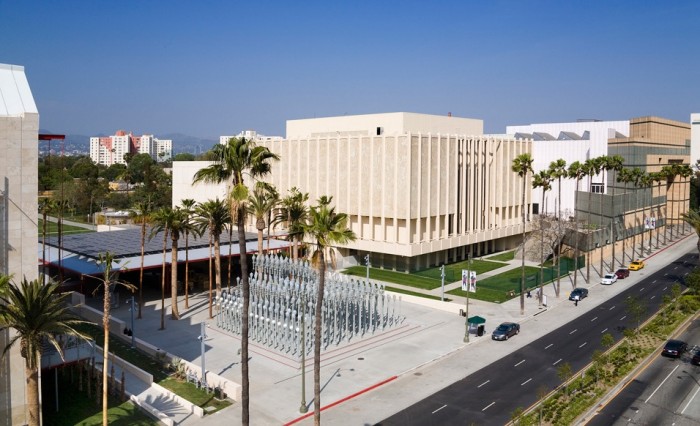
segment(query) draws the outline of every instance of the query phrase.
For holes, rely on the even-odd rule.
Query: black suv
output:
[[[588,290],[584,288],[576,288],[570,293],[569,300],[575,301],[576,300],[581,300],[588,296]]]
[[[500,325],[493,331],[492,336],[492,340],[508,340],[508,338],[513,336],[519,333],[520,329],[520,324],[507,322]]]
[[[664,347],[662,351],[662,355],[667,357],[680,358],[685,351],[687,351],[688,346],[686,342],[679,340],[669,340]]]

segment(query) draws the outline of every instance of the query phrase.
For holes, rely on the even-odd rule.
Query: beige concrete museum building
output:
[[[502,135],[483,135],[483,120],[400,112],[287,121],[287,134],[285,140],[259,142],[281,157],[266,180],[275,185],[283,197],[292,186],[308,193],[312,202],[322,195],[332,196],[336,209],[349,214],[350,224],[358,239],[339,251],[349,259],[359,260],[369,253],[373,266],[405,271],[465,259],[470,250],[474,256],[516,247],[522,234],[521,213],[522,180],[511,168],[513,160],[519,155],[531,151],[531,141]],[[199,202],[225,194],[223,185],[192,184],[192,176],[207,162],[175,162],[173,169],[173,205],[178,206],[183,198],[192,198]],[[527,177],[526,188],[526,208],[529,216],[531,176]]]

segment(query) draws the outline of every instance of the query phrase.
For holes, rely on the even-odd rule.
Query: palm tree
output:
[[[558,191],[557,223],[557,243],[556,245],[557,249],[556,256],[557,274],[556,295],[559,296],[560,280],[561,271],[560,268],[561,254],[560,250],[562,245],[560,240],[561,236],[561,181],[562,177],[567,177],[566,161],[562,159],[557,159],[559,160],[552,161],[549,166],[549,172],[554,179],[557,179]]]
[[[184,212],[179,208],[172,209],[172,221],[167,225],[170,230],[171,242],[171,318],[174,320],[179,320],[179,313],[177,297],[178,295],[178,246],[180,235],[188,225],[187,224],[186,213]]]
[[[603,230],[603,202],[605,198],[606,188],[606,178],[607,172],[610,168],[610,156],[605,155],[595,159],[598,163],[600,168],[598,172],[602,172],[602,186],[599,198],[599,220],[598,227],[599,231]],[[600,275],[601,277],[605,274],[604,265],[604,253],[602,240],[604,235],[600,232],[598,234],[601,241],[600,254]],[[607,246],[607,239],[605,244]]]
[[[533,172],[532,166],[533,160],[530,153],[525,153],[520,155],[519,155],[513,160],[512,167],[512,171],[517,173],[522,179],[522,192],[521,205],[522,227],[522,255],[520,299],[521,315],[524,315],[525,272],[525,255],[526,217],[525,212],[526,206],[525,202],[526,200],[527,176],[528,172]]]
[[[646,173],[640,177],[639,183],[640,187],[644,188],[646,193],[646,189],[651,189],[653,182],[653,177],[651,173]],[[649,245],[648,252],[652,251],[651,250],[652,239],[651,228],[649,230]],[[649,205],[649,216],[652,212],[652,199],[651,192],[650,190]],[[643,218],[645,215],[646,205],[643,210]],[[644,239],[642,233],[642,246],[644,246]],[[651,221],[649,219],[649,226]],[[642,248],[642,255],[644,252]],[[645,225],[647,222],[645,219]],[[644,203],[646,204],[646,199]]]
[[[304,224],[308,217],[308,209],[306,205],[310,194],[300,192],[298,188],[294,187],[289,190],[289,195],[281,200],[281,210],[275,220],[277,223],[281,222],[285,222],[288,230],[288,237],[292,242],[292,259],[295,260],[298,258],[298,247],[304,236]]]
[[[88,338],[75,330],[74,326],[84,322],[70,311],[69,293],[58,293],[59,284],[52,282],[45,285],[39,280],[28,281],[24,278],[20,285],[11,285],[7,288],[7,293],[0,298],[0,330],[14,329],[16,333],[12,336],[3,350],[4,357],[18,341],[25,362],[26,388],[26,395],[28,410],[28,425],[33,426],[38,426],[40,422],[39,379],[40,358],[43,342],[49,342],[63,357],[63,352],[57,337],[61,335],[70,335],[85,339]],[[9,280],[5,276],[0,280]]]
[[[615,271],[616,251],[616,244],[617,240],[615,223],[616,215],[615,207],[614,203],[615,199],[615,182],[617,182],[617,178],[616,174],[620,172],[623,168],[624,158],[619,155],[615,155],[608,157],[607,165],[609,170],[613,172],[611,180],[612,193],[611,194],[611,227],[612,253],[611,270]],[[620,266],[622,266],[621,262]]]
[[[585,172],[583,166],[580,162],[576,161],[569,166],[568,172],[568,177],[575,180],[575,218],[574,220],[576,225],[574,234],[575,236],[575,253],[574,266],[575,270],[573,287],[577,288],[577,278],[579,271],[578,260],[580,251],[578,233],[579,228],[578,211],[578,200],[579,186],[581,179],[585,176]]]
[[[249,375],[248,352],[250,287],[249,288],[245,231],[245,223],[246,203],[248,199],[249,193],[244,181],[244,174],[248,175],[253,179],[263,177],[271,171],[271,162],[280,158],[265,147],[256,146],[254,142],[243,138],[231,138],[225,146],[218,151],[217,157],[213,164],[200,170],[195,174],[194,182],[204,181],[220,183],[224,181],[231,182],[231,191],[228,195],[231,209],[231,218],[236,220],[238,231],[238,239],[240,256],[241,280],[241,290],[243,295],[241,348],[242,392],[241,400],[242,412],[242,425],[249,425]]]
[[[631,173],[632,182],[635,188],[635,194],[640,188],[642,179],[645,174],[643,170],[639,167],[635,167]],[[641,226],[639,253],[639,258],[643,257],[643,248],[644,226],[644,208],[642,208],[642,213],[640,226]],[[635,212],[635,219],[637,216],[636,212],[639,208],[640,196],[635,196],[636,201]],[[633,243],[636,247],[636,231]],[[633,248],[633,258],[635,253]]]
[[[259,255],[263,253],[263,232],[266,226],[265,218],[273,209],[276,201],[271,197],[268,189],[264,186],[257,186],[253,192],[249,197],[247,205],[248,211],[256,220],[256,228],[258,232],[258,253]]]
[[[697,210],[692,210],[692,209],[685,213],[682,214],[682,220],[686,223],[690,225],[694,230],[698,236],[697,247],[700,252],[700,212]]]
[[[272,207],[267,213],[267,251],[270,252],[270,242],[271,228],[273,224],[273,214],[275,210],[279,205],[281,200],[279,193],[276,188],[272,185],[268,185],[268,194]]]
[[[666,179],[666,175],[661,171],[652,174],[652,185],[656,186],[657,190],[657,194],[660,194],[661,182]],[[659,231],[657,225],[660,221],[660,210],[661,206],[659,202],[656,211],[656,219],[654,222],[655,225],[653,229],[656,235],[656,248],[659,249]],[[652,190],[652,200],[653,198],[653,188]],[[650,205],[650,210],[652,207]]]
[[[191,199],[183,199],[181,202],[181,208],[184,215],[183,228],[185,236],[186,251],[185,256],[185,278],[184,282],[185,292],[185,309],[189,308],[188,294],[189,290],[189,236],[191,232],[197,236],[197,227],[193,226],[192,217],[194,213],[195,200]]]
[[[542,188],[542,202],[540,206],[539,216],[540,216],[541,253],[540,274],[540,287],[544,285],[544,275],[543,271],[544,257],[544,247],[545,243],[544,232],[545,200],[546,192],[551,189],[551,183],[553,179],[552,175],[547,170],[542,170],[533,176],[532,187],[535,188]],[[542,301],[542,291],[538,292],[540,305]],[[556,294],[559,295],[559,289],[555,287]]]
[[[623,266],[627,264],[625,261],[626,251],[626,242],[629,232],[626,223],[626,219],[627,213],[630,209],[629,200],[632,198],[628,195],[628,185],[632,180],[632,174],[631,169],[627,168],[622,168],[619,172],[617,176],[617,182],[624,183],[625,185],[625,194],[628,202],[627,206],[624,206],[623,222],[624,236],[622,240],[622,264]],[[633,256],[631,256],[629,260],[633,260]]]
[[[160,330],[165,330],[165,286],[166,264],[167,241],[169,229],[168,224],[172,222],[172,217],[173,212],[171,208],[167,207],[162,207],[152,214],[151,219],[154,225],[149,236],[149,240],[162,231],[163,235],[163,257],[161,281],[161,323]]]
[[[207,229],[209,232],[209,240],[210,252],[213,243],[214,251],[214,256],[209,256],[209,317],[213,318],[212,285],[212,258],[214,259],[215,277],[217,297],[221,296],[221,267],[220,236],[226,226],[230,221],[230,214],[226,203],[218,198],[214,200],[209,200],[198,205],[195,210],[196,213],[195,222],[198,226],[198,233],[203,234]]]
[[[57,210],[57,205],[56,201],[51,198],[42,198],[39,204],[39,208],[42,215],[42,275],[41,279],[43,284],[45,284],[45,277],[47,269],[46,260],[46,247],[47,227],[47,223],[48,215],[52,213]]]
[[[321,407],[320,394],[321,390],[320,383],[320,372],[322,316],[326,269],[326,263],[325,250],[333,245],[345,244],[356,239],[355,234],[348,227],[348,216],[343,213],[336,213],[334,207],[330,207],[331,197],[327,198],[328,204],[321,204],[310,208],[310,219],[308,224],[304,225],[305,231],[315,241],[316,249],[313,254],[314,264],[318,265],[319,276],[318,291],[315,310],[314,348],[314,425],[320,425],[320,411]],[[329,257],[332,263],[334,259],[333,251]]]
[[[143,202],[137,202],[130,213],[131,216],[139,219],[141,232],[141,254],[139,280],[139,298],[137,319],[142,319],[143,293],[143,275],[144,265],[145,249],[146,225],[150,220],[150,216],[153,210],[150,198]]]
[[[586,283],[590,282],[591,250],[591,246],[590,231],[592,226],[591,221],[591,206],[592,184],[593,177],[597,174],[596,169],[596,165],[593,159],[587,159],[582,166],[584,176],[588,177],[588,191],[587,213],[586,232],[587,236],[586,241],[587,250],[586,257]]]
[[[694,173],[692,168],[687,164],[681,164],[680,167],[680,176],[682,176],[690,189],[690,177],[692,177]],[[688,203],[686,208],[685,194],[690,192],[689,189],[687,193],[684,189],[681,194],[683,194],[682,207],[684,211],[680,214],[686,213],[690,206],[689,201],[690,201],[688,198]],[[685,226],[683,226],[683,232],[685,235]]]
[[[102,321],[104,337],[103,344],[103,378],[102,383],[103,387],[102,404],[103,426],[107,426],[108,422],[108,394],[109,382],[108,378],[109,368],[109,340],[111,301],[111,296],[116,285],[120,284],[125,286],[133,292],[135,288],[133,285],[123,282],[118,281],[119,267],[115,273],[113,269],[113,264],[118,263],[115,259],[113,254],[109,252],[99,253],[97,263],[103,271],[103,279],[96,278],[103,284],[94,291],[98,291],[101,286],[104,292],[103,301],[103,321]]]

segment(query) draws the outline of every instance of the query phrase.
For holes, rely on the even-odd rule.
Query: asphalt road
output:
[[[538,400],[538,394],[552,390],[562,382],[557,375],[557,368],[564,363],[569,363],[574,372],[589,364],[593,350],[601,349],[600,341],[604,333],[611,333],[617,341],[621,337],[624,329],[638,325],[627,311],[625,301],[629,296],[633,296],[647,306],[642,322],[658,309],[665,294],[670,294],[673,283],[678,282],[697,265],[697,254],[688,253],[619,294],[567,324],[480,370],[413,405],[378,423],[383,426],[394,425],[419,425],[466,424],[481,425],[504,424],[511,420],[511,414],[519,407],[527,408]],[[490,343],[508,345],[510,341]],[[587,303],[588,298],[578,303]]]
[[[686,353],[680,360],[659,356],[641,373],[597,414],[587,425],[594,426],[623,425],[631,424],[640,425],[700,425],[700,367],[690,364],[690,353]],[[695,320],[679,338],[689,343],[690,346],[700,345],[700,320]]]

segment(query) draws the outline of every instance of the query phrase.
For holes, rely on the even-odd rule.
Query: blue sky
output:
[[[443,114],[483,119],[488,133],[503,133],[506,125],[577,120],[582,117],[615,120],[653,114],[687,122],[691,112],[700,112],[700,5],[698,1],[305,1],[42,1],[0,0],[0,63],[24,65],[41,117],[41,128],[65,134],[113,134],[118,128],[139,133],[181,133],[201,137],[216,137],[250,128],[267,135],[284,135],[285,119],[400,111]]]

